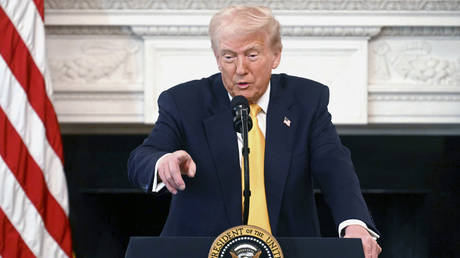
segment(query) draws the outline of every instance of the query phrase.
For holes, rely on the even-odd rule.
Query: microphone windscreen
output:
[[[242,108],[249,108],[249,104],[247,99],[243,96],[239,95],[237,96],[236,96],[232,99],[231,104],[232,109],[233,109],[238,106],[242,106]]]
[[[249,103],[247,99],[243,96],[239,95],[233,98],[231,102],[231,106],[233,115],[233,120],[234,130],[237,132],[241,133],[242,128],[241,127],[243,122],[242,120],[241,113],[242,115],[242,110],[247,110],[246,114],[249,114],[250,110]],[[251,130],[252,126],[252,121],[251,116],[247,115],[247,121],[248,131]]]

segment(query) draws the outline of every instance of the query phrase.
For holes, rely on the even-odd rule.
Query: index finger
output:
[[[195,176],[196,172],[196,166],[195,162],[191,159],[190,158],[188,166],[188,170],[186,171],[186,175],[191,178],[193,178]]]
[[[184,190],[185,188],[185,183],[182,178],[179,165],[175,160],[171,160],[173,161],[169,162],[169,167],[170,175],[174,184],[175,188],[177,188],[180,190]]]

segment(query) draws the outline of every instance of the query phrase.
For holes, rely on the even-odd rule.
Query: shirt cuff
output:
[[[154,176],[152,187],[152,192],[158,192],[164,188],[165,186],[166,185],[162,182],[159,182],[158,184],[158,165],[163,158],[171,154],[172,153],[166,153],[158,159],[155,165]]]
[[[380,236],[376,233],[367,227],[367,226],[363,221],[356,219],[348,219],[350,220],[346,220],[340,223],[338,229],[339,236],[342,238],[344,235],[343,231],[347,226],[354,225],[358,225],[364,227],[370,234],[374,239],[375,240],[377,240]]]

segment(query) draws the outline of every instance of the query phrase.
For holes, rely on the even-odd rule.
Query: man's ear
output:
[[[216,51],[215,52],[213,48],[213,51],[216,62],[217,65],[219,70],[221,70],[220,62],[219,61],[219,57]]]
[[[275,69],[279,66],[281,57],[282,49],[282,47],[280,47],[279,50],[275,50],[274,55],[274,59],[272,65],[272,69]]]

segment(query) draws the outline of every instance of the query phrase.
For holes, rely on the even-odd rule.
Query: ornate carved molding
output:
[[[455,95],[447,94],[427,95],[429,94],[386,94],[378,95],[370,94],[368,98],[369,101],[384,101],[382,102],[391,101],[414,102],[456,102],[460,101],[460,94]]]
[[[140,36],[208,36],[208,26],[132,26],[131,28],[134,34]]]
[[[372,37],[379,34],[381,27],[337,27],[333,26],[329,27],[321,26],[283,26],[280,33],[284,36],[302,37],[309,36],[317,36],[326,37],[330,36],[337,37],[342,37],[346,36],[353,37]],[[143,36],[208,36],[208,26],[132,26],[132,30],[136,35]]]
[[[142,101],[144,97],[143,96],[143,92],[131,93],[120,93],[116,92],[110,93],[85,93],[81,92],[77,93],[72,93],[56,92],[53,97],[55,101],[89,101],[87,100],[94,101]]]
[[[414,37],[460,37],[460,27],[367,27],[339,27],[333,26],[329,27],[319,26],[282,26],[282,34],[285,36],[363,36],[378,37],[382,36],[397,37],[403,36]],[[144,36],[151,35],[166,35],[203,36],[207,35],[207,26],[136,26],[132,27],[128,26],[64,26],[48,25],[46,28],[46,35],[123,35],[127,36],[136,35]]]
[[[371,37],[375,36],[380,33],[381,27],[356,27],[352,26],[348,27],[339,27],[333,26],[329,27],[323,26],[285,26],[287,27],[282,27],[281,32],[283,36],[301,36],[299,37],[308,36],[316,36],[325,37],[329,36],[338,37],[346,37],[344,36],[353,37]]]
[[[134,34],[129,26],[59,26],[47,25],[46,28],[46,34],[49,35],[124,35],[129,36]]]
[[[416,37],[429,37],[434,36],[439,37],[437,36],[446,37],[456,37],[460,36],[460,27],[384,27],[378,35],[379,36],[386,36],[397,37],[401,36]]]
[[[219,9],[227,5],[246,4],[253,4],[269,6],[274,9],[289,10],[364,10],[407,11],[444,11],[460,10],[460,2],[453,0],[376,0],[370,1],[348,0],[306,0],[302,1],[294,0],[251,0],[247,1],[241,0],[218,0],[214,1],[206,0],[158,0],[154,1],[148,0],[134,0],[126,1],[104,0],[45,0],[45,9],[173,9],[188,10],[192,9],[201,10],[208,9],[212,10]]]

